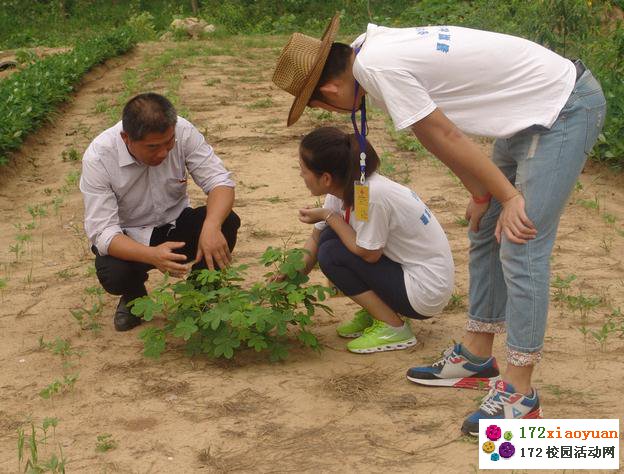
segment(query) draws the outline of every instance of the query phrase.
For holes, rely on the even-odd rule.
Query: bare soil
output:
[[[179,104],[232,171],[238,184],[235,210],[243,218],[235,262],[251,263],[270,245],[303,244],[311,229],[297,220],[297,208],[314,204],[298,174],[297,149],[300,136],[324,122],[349,129],[348,120],[309,112],[292,128],[284,127],[291,99],[270,82],[274,61],[285,38],[187,43],[189,48],[201,48],[201,54],[183,54],[186,43],[147,43],[91,72],[70,104],[64,106],[49,125],[32,135],[0,177],[0,276],[7,284],[0,292],[0,472],[18,472],[17,428],[41,424],[44,417],[58,417],[59,423],[46,446],[39,444],[44,459],[61,446],[68,472],[172,473],[205,472],[466,472],[478,470],[477,443],[459,435],[463,417],[474,409],[484,392],[425,388],[409,383],[403,375],[410,366],[431,362],[453,341],[461,338],[466,317],[468,278],[466,229],[460,223],[468,195],[443,165],[428,157],[399,150],[379,112],[373,114],[369,139],[385,157],[384,171],[418,191],[436,215],[449,236],[456,264],[456,303],[432,320],[412,323],[420,344],[409,350],[371,355],[351,355],[335,332],[335,324],[350,317],[357,307],[343,297],[330,300],[335,316],[318,314],[312,329],[324,345],[321,354],[296,348],[285,363],[274,364],[252,352],[228,361],[186,357],[179,351],[168,352],[158,362],[144,358],[137,331],[115,333],[111,318],[118,299],[105,294],[100,333],[81,329],[69,310],[89,306],[95,299],[84,290],[99,285],[92,271],[93,261],[82,227],[83,211],[81,194],[70,176],[81,168],[79,162],[61,161],[62,153],[73,147],[81,154],[95,135],[112,124],[109,110],[127,94],[149,89],[176,95]],[[584,172],[563,216],[552,260],[553,277],[577,276],[561,295],[600,298],[585,318],[565,302],[552,301],[543,362],[536,368],[535,381],[547,418],[622,418],[624,401],[621,395],[624,347],[621,335],[610,333],[602,347],[590,332],[583,336],[579,328],[598,331],[613,312],[624,308],[624,191],[621,178],[593,165]],[[38,393],[49,384],[67,374],[80,374],[73,389],[44,401]],[[40,340],[67,339],[80,354],[64,358],[39,347]],[[110,434],[118,446],[106,452],[96,452],[97,435]],[[19,234],[31,236],[18,260],[10,249]],[[47,216],[32,218],[27,209],[45,205]],[[176,60],[160,67],[157,61],[176,50]],[[204,201],[197,187],[190,192],[195,206]],[[139,75],[138,89],[130,90],[130,73]],[[496,343],[496,354],[504,361],[503,338]],[[148,284],[157,284],[162,277],[154,270]],[[262,270],[254,269],[249,277],[259,277]],[[34,219],[35,229],[24,229]],[[318,272],[312,279],[326,281]]]

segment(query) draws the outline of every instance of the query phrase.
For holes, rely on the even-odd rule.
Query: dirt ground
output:
[[[266,357],[246,352],[233,361],[188,358],[173,350],[157,361],[144,358],[137,331],[115,333],[111,317],[118,299],[104,294],[101,331],[82,330],[69,310],[91,307],[97,282],[93,272],[93,258],[82,229],[83,207],[76,180],[81,165],[66,158],[71,147],[81,155],[88,143],[114,120],[124,99],[141,90],[155,90],[175,97],[180,108],[205,135],[238,181],[235,209],[243,220],[235,253],[236,263],[252,263],[268,245],[281,245],[286,238],[301,245],[311,229],[298,221],[296,209],[314,203],[298,175],[296,152],[299,138],[315,126],[330,123],[349,128],[348,119],[309,112],[292,128],[284,127],[291,98],[271,84],[272,67],[284,38],[246,38],[207,42],[142,44],[126,56],[114,59],[90,73],[71,103],[63,108],[46,127],[30,137],[0,177],[0,278],[6,285],[0,292],[0,473],[18,472],[17,428],[41,425],[46,416],[59,419],[46,445],[38,435],[41,458],[63,451],[68,472],[101,473],[282,472],[469,472],[478,470],[477,443],[459,435],[462,418],[476,407],[482,392],[418,387],[405,379],[406,368],[435,360],[446,346],[462,337],[468,288],[466,228],[460,225],[468,195],[442,165],[423,155],[399,150],[381,113],[373,113],[369,138],[384,157],[384,172],[415,189],[430,206],[449,236],[456,264],[456,302],[437,318],[412,324],[420,344],[410,350],[370,355],[349,354],[335,332],[337,322],[350,317],[356,308],[344,298],[331,299],[335,317],[319,314],[312,329],[324,345],[321,354],[297,348],[285,363],[271,364]],[[624,340],[615,332],[608,333],[602,346],[593,335],[611,318],[621,324],[624,305],[624,181],[603,168],[592,165],[584,172],[563,217],[552,261],[553,278],[576,276],[568,288],[552,289],[560,301],[552,300],[543,361],[536,370],[535,383],[547,418],[621,418],[624,410],[621,394],[624,353]],[[74,374],[79,375],[72,389],[45,400],[38,393],[55,380]],[[39,346],[60,337],[81,353],[63,357]],[[117,446],[104,452],[96,451],[99,436],[109,434]],[[195,206],[202,202],[201,193],[194,187],[190,193]],[[496,354],[504,361],[503,340],[497,341]],[[161,275],[153,271],[149,285],[159,283]],[[584,313],[573,302],[586,301]],[[251,270],[250,278],[260,276],[260,270]],[[31,235],[21,245],[18,235]],[[313,280],[325,282],[320,273]]]

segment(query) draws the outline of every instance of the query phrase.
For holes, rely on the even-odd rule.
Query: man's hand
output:
[[[314,224],[318,222],[323,221],[328,217],[331,211],[325,208],[315,208],[309,209],[299,209],[299,220],[304,223],[310,224]]]
[[[503,232],[511,242],[518,244],[523,244],[530,240],[535,238],[537,231],[534,225],[525,213],[525,202],[522,194],[518,194],[503,203],[503,209],[498,219],[495,234],[497,241],[500,243]]]
[[[185,246],[185,242],[175,242],[169,241],[152,248],[152,258],[150,263],[163,273],[168,272],[173,276],[178,277],[183,277],[190,271],[191,263],[187,264],[177,263],[186,261],[188,259],[185,255],[174,253],[173,250],[182,248]]]
[[[215,269],[215,265],[222,269],[230,265],[231,261],[231,254],[226,239],[221,231],[220,227],[212,227],[204,226],[200,235],[196,257],[194,263],[200,262],[203,257],[206,262],[207,267],[211,270]]]
[[[486,212],[490,205],[490,201],[483,203],[477,203],[471,198],[466,209],[465,217],[469,222],[469,230],[476,233],[479,229],[479,225],[482,217]]]

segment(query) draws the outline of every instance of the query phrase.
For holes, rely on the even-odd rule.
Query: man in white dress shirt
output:
[[[141,320],[130,313],[126,303],[146,294],[145,284],[149,270],[155,268],[179,277],[186,275],[191,270],[206,268],[223,268],[231,262],[231,253],[235,245],[240,219],[232,210],[235,185],[220,159],[198,130],[188,121],[178,116],[171,102],[163,96],[153,93],[136,95],[125,105],[121,121],[95,138],[84,154],[80,184],[85,206],[85,229],[96,257],[95,264],[98,279],[108,293],[121,296],[114,318],[116,331],[127,331],[140,324]],[[187,189],[188,176],[207,194],[206,206],[191,209]]]

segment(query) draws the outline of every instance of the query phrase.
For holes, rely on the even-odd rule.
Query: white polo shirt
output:
[[[357,38],[352,47],[362,46],[353,66],[353,75],[375,104],[389,113],[397,129],[404,129],[419,121],[438,108],[465,133],[491,137],[508,137],[533,125],[540,125],[550,129],[565,104],[575,84],[576,73],[574,63],[529,40],[504,34],[453,26],[434,26],[415,28],[389,28],[369,24],[366,33]]]
[[[122,128],[121,121],[95,138],[84,153],[80,185],[85,207],[85,230],[91,244],[96,247],[100,255],[107,255],[109,245],[114,236],[123,232],[137,242],[148,245],[154,228],[169,223],[174,223],[183,210],[191,204],[186,190],[188,173],[206,194],[218,186],[235,186],[222,162],[200,132],[190,122],[179,116],[175,129],[176,143],[166,158],[160,165],[153,167],[137,162],[130,154],[120,135]]]
[[[410,305],[419,313],[425,316],[432,316],[442,311],[450,299],[454,286],[454,265],[449,244],[444,231],[433,214],[415,192],[404,186],[374,172],[367,180],[369,187],[369,218],[367,222],[359,221],[352,212],[349,222],[356,232],[356,244],[360,247],[370,250],[382,249],[385,256],[401,265],[404,272],[404,280]],[[343,201],[328,193],[323,206],[344,216]],[[320,230],[325,229],[325,222],[320,222],[314,225]]]

